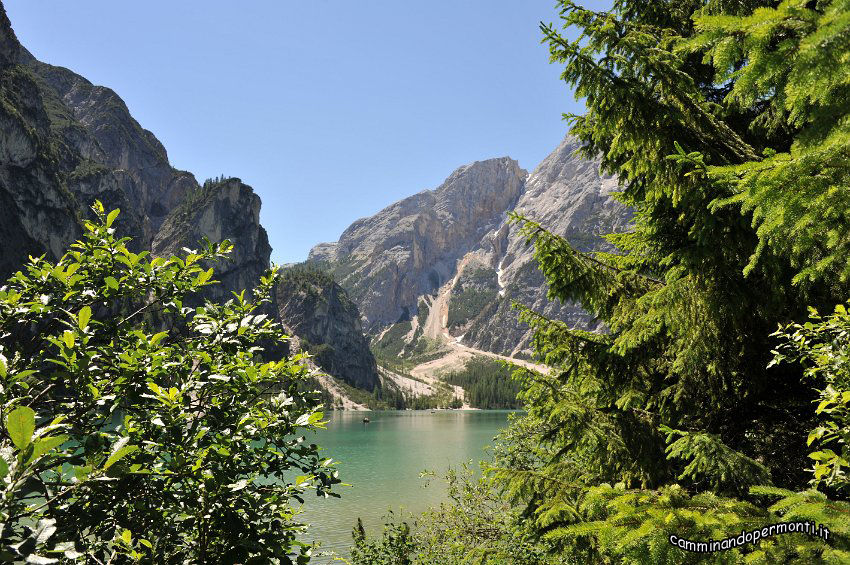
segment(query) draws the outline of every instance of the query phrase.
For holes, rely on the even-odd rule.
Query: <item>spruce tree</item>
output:
[[[525,309],[522,316],[536,331],[534,346],[552,371],[546,375],[524,373],[522,397],[529,413],[508,432],[493,473],[511,497],[523,502],[534,530],[574,555],[598,561],[680,562],[705,558],[669,544],[670,533],[693,539],[717,539],[791,515],[814,517],[840,533],[829,544],[799,533],[713,555],[718,562],[734,562],[747,552],[754,561],[850,559],[846,538],[850,516],[846,483],[811,490],[809,432],[825,425],[813,402],[822,399],[823,375],[804,378],[805,354],[778,364],[776,328],[807,318],[807,305],[826,312],[848,298],[850,223],[850,3],[846,1],[617,0],[610,12],[594,12],[561,0],[563,25],[578,28],[579,38],[567,41],[553,24],[541,26],[554,63],[564,65],[562,77],[586,103],[586,114],[567,117],[587,156],[601,159],[602,169],[620,177],[622,201],[636,210],[633,230],[608,236],[617,253],[581,253],[543,227],[516,215],[549,285],[550,298],[578,301],[610,329],[605,335],[583,332]]]

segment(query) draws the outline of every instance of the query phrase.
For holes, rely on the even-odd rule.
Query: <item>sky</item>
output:
[[[172,166],[194,173],[199,181],[220,175],[235,176],[252,186],[262,200],[261,222],[269,234],[274,263],[303,261],[314,244],[336,240],[348,225],[418,191],[435,188],[459,166],[480,160],[509,155],[530,171],[557,146],[568,130],[561,114],[583,110],[560,77],[561,67],[549,64],[548,48],[540,42],[539,21],[558,22],[555,0],[256,0],[237,2],[222,0],[5,0],[5,6],[20,41],[41,61],[69,68],[95,83],[113,88],[125,101],[134,117],[166,146]]]

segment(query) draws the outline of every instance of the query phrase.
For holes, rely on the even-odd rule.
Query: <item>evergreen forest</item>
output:
[[[444,380],[448,383],[462,387],[466,392],[466,399],[471,407],[483,409],[516,409],[522,407],[517,398],[519,384],[511,379],[511,369],[503,362],[481,357],[477,357],[469,360],[461,371],[455,371],[447,375]]]

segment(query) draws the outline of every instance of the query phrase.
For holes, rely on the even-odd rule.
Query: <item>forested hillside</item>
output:
[[[600,158],[604,170],[620,179],[622,202],[636,210],[634,229],[607,237],[616,252],[589,252],[527,217],[512,216],[526,242],[532,245],[552,298],[578,302],[611,330],[602,334],[582,331],[525,308],[521,316],[535,328],[535,354],[551,368],[548,374],[520,371],[521,397],[528,412],[503,433],[494,461],[486,468],[490,482],[460,484],[455,505],[425,520],[426,528],[405,538],[390,526],[382,540],[357,539],[356,563],[380,563],[393,539],[404,538],[412,563],[443,563],[463,558],[485,563],[730,563],[841,563],[850,561],[850,508],[847,476],[850,385],[847,253],[850,231],[850,5],[845,1],[654,2],[618,0],[610,12],[595,12],[562,0],[562,24],[579,30],[579,39],[567,39],[558,26],[541,25],[552,59],[577,96],[586,98],[587,112],[567,118],[587,157]],[[830,534],[788,533],[776,523],[810,521]],[[475,508],[489,508],[494,496],[513,519],[502,521]]]

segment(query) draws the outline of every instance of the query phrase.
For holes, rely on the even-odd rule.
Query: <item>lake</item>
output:
[[[327,429],[308,436],[308,441],[313,441],[322,446],[324,455],[337,461],[341,480],[352,487],[339,487],[340,498],[320,498],[308,495],[305,499],[305,510],[297,519],[312,525],[304,541],[321,540],[323,550],[332,550],[347,556],[352,541],[351,532],[359,516],[369,534],[382,532],[384,517],[390,509],[418,514],[447,500],[444,473],[450,467],[458,467],[468,460],[478,461],[487,457],[485,446],[491,445],[494,436],[508,424],[508,411],[383,411],[379,412],[331,412]],[[435,472],[437,476],[429,481],[419,478],[419,473],[426,470]],[[369,423],[363,423],[364,415],[370,419]]]

